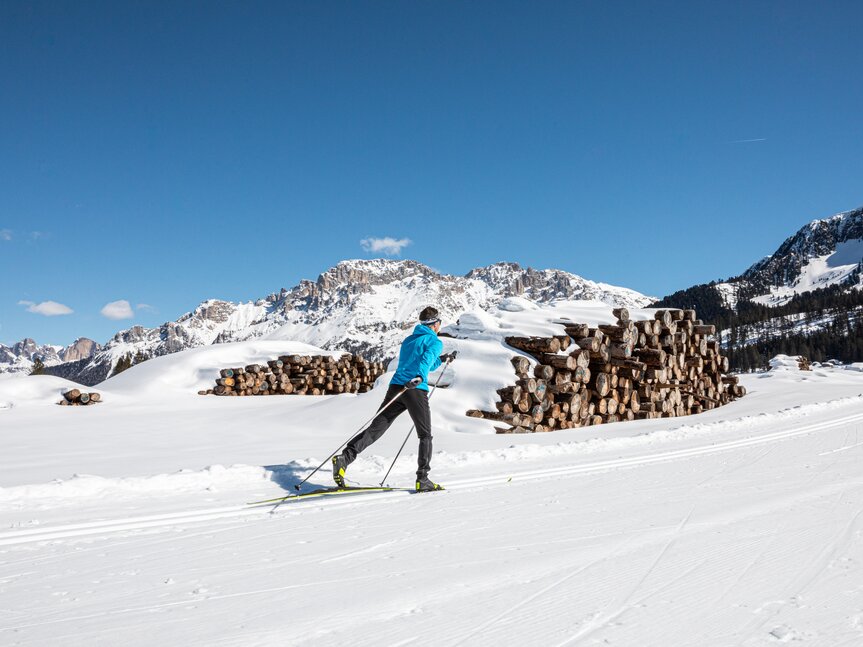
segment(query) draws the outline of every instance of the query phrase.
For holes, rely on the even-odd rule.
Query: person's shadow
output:
[[[306,465],[302,465],[292,462],[285,464],[264,466],[264,468],[270,472],[270,479],[279,486],[290,493],[295,493],[296,491],[294,486],[300,483],[308,474],[313,469]],[[322,469],[312,478],[321,477],[325,480],[329,472]]]

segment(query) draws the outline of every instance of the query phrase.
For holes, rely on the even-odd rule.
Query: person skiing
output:
[[[380,410],[387,404],[392,403],[374,418],[369,426],[349,441],[343,452],[332,458],[333,477],[338,487],[345,487],[345,473],[347,466],[355,460],[357,455],[381,437],[400,414],[407,410],[415,426],[419,440],[418,467],[415,489],[419,492],[439,490],[444,488],[428,479],[432,449],[431,424],[429,402],[428,372],[436,370],[443,362],[454,361],[457,352],[441,355],[444,346],[437,335],[442,325],[438,310],[429,305],[419,314],[419,323],[401,345],[397,369],[391,381]],[[414,378],[422,379],[415,387],[412,383]]]

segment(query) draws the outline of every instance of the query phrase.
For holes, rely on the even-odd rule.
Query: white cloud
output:
[[[39,314],[46,316],[50,316],[67,315],[73,313],[73,310],[66,305],[52,301],[45,301],[37,304],[30,301],[19,301],[17,305],[23,305],[27,306],[27,311],[32,313]]]
[[[143,310],[149,312],[157,312],[157,310],[154,306],[144,303],[140,303],[136,305],[136,310]]]
[[[382,253],[386,255],[399,255],[403,247],[409,245],[413,242],[407,238],[399,239],[395,239],[391,237],[386,237],[382,238],[367,238],[360,241],[361,245],[365,251],[373,253]]]
[[[134,318],[134,313],[129,302],[126,300],[118,300],[107,304],[100,310],[101,314],[107,318],[114,320],[129,319]]]
[[[12,230],[6,229],[0,229],[0,240],[5,241],[11,241],[12,239]]]

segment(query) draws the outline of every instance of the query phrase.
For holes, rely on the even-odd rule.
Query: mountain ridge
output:
[[[340,262],[321,273],[315,281],[303,279],[290,289],[284,288],[261,299],[238,303],[217,299],[207,299],[190,311],[155,328],[135,326],[119,331],[93,354],[70,362],[50,360],[45,372],[91,385],[109,377],[119,359],[127,355],[160,356],[203,345],[260,338],[301,341],[326,349],[362,353],[372,358],[385,359],[395,348],[406,330],[414,324],[417,312],[427,304],[436,304],[445,318],[452,319],[467,310],[486,309],[508,298],[523,298],[538,302],[549,302],[558,299],[599,300],[614,306],[641,307],[653,299],[630,289],[591,281],[563,270],[523,268],[517,263],[501,262],[474,269],[463,276],[443,274],[415,260],[367,259],[348,259]],[[28,362],[18,359],[17,371],[25,370]],[[0,363],[0,371],[11,371],[13,365]]]

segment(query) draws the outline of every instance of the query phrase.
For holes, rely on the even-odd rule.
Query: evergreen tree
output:
[[[44,375],[45,371],[45,366],[41,358],[37,356],[34,360],[30,375]]]
[[[142,350],[139,349],[136,353],[133,361],[135,366],[149,359],[149,357],[144,354]]]
[[[132,366],[133,360],[131,353],[127,353],[127,354],[119,358],[114,368],[113,375],[116,375],[126,370]]]

